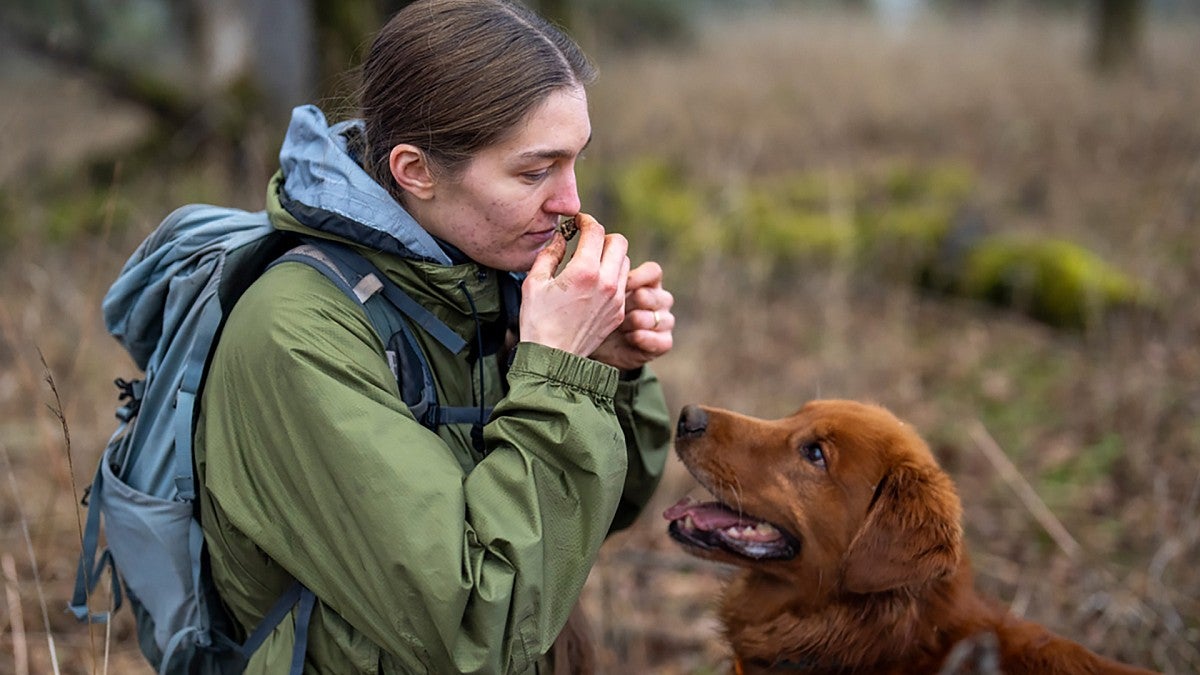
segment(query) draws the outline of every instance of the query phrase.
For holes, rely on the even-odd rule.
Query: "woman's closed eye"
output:
[[[531,183],[535,183],[545,179],[551,173],[551,168],[549,167],[536,171],[524,172],[520,174],[523,179]]]

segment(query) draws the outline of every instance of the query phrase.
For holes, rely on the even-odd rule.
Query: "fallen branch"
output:
[[[1007,456],[1003,450],[979,420],[973,420],[968,432],[979,448],[1017,495],[1025,507],[1069,558],[1074,561],[1081,558],[1083,549],[1057,518]]]

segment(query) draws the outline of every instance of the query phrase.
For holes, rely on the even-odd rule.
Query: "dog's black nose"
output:
[[[699,405],[686,405],[681,411],[677,426],[677,438],[693,438],[703,435],[707,428],[708,420],[707,414]]]

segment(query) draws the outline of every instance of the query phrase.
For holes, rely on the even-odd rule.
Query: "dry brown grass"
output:
[[[679,316],[676,349],[658,365],[672,408],[699,401],[767,417],[787,414],[811,397],[874,399],[921,428],[957,481],[965,502],[967,531],[981,585],[1013,608],[1105,654],[1180,674],[1200,671],[1200,503],[1200,295],[1200,105],[1200,46],[1195,25],[1153,25],[1145,63],[1114,80],[1095,79],[1084,66],[1084,23],[1016,16],[958,23],[926,22],[901,39],[860,18],[810,14],[731,24],[706,34],[696,49],[652,55],[595,53],[603,74],[592,93],[595,138],[589,161],[614,164],[643,154],[664,155],[684,166],[695,181],[730,189],[788,170],[851,171],[896,161],[966,163],[980,179],[975,199],[993,227],[1051,231],[1084,243],[1163,294],[1168,320],[1156,326],[1125,319],[1080,335],[1056,333],[1015,315],[923,295],[845,265],[799,268],[767,285],[756,279],[745,260],[710,259],[691,269],[666,262]],[[118,235],[86,246],[51,248],[32,240],[4,252],[0,295],[0,440],[17,480],[0,491],[0,549],[16,559],[9,588],[17,588],[31,673],[50,672],[45,629],[22,527],[27,527],[63,672],[102,673],[104,633],[84,630],[63,612],[74,574],[77,514],[62,437],[35,348],[45,354],[71,428],[76,482],[84,484],[111,424],[111,378],[132,373],[128,360],[104,334],[96,308],[105,287],[133,242]],[[662,488],[643,519],[608,543],[585,592],[608,672],[723,673],[724,652],[711,610],[725,570],[683,555],[666,537],[659,512],[695,485],[672,457]],[[113,630],[110,673],[140,672],[126,617]],[[0,673],[14,672],[15,622],[7,612],[0,621]],[[136,231],[144,232],[173,204],[138,202]],[[994,440],[1018,472],[1004,475],[983,450]],[[1045,532],[1046,513],[1078,544],[1078,551]],[[1039,516],[1029,493],[1048,508]]]

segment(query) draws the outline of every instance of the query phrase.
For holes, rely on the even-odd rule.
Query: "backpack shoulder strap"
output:
[[[447,349],[453,353],[461,351],[466,345],[466,341],[426,308],[417,302],[381,272],[368,260],[344,245],[326,241],[311,241],[293,249],[277,260],[275,264],[286,261],[303,262],[319,270],[345,293],[360,304],[365,305],[370,298],[379,293],[411,320],[431,335]],[[380,332],[385,339],[386,326]]]
[[[478,423],[490,417],[491,409],[486,407],[442,406],[438,401],[431,367],[408,323],[398,318],[396,310],[414,324],[429,334],[450,352],[457,353],[466,346],[466,341],[380,271],[368,260],[347,246],[324,240],[309,240],[276,259],[272,266],[286,262],[301,262],[319,271],[344,293],[363,308],[385,347],[391,369],[398,382],[402,399],[416,418],[425,426],[434,430],[442,424]]]

